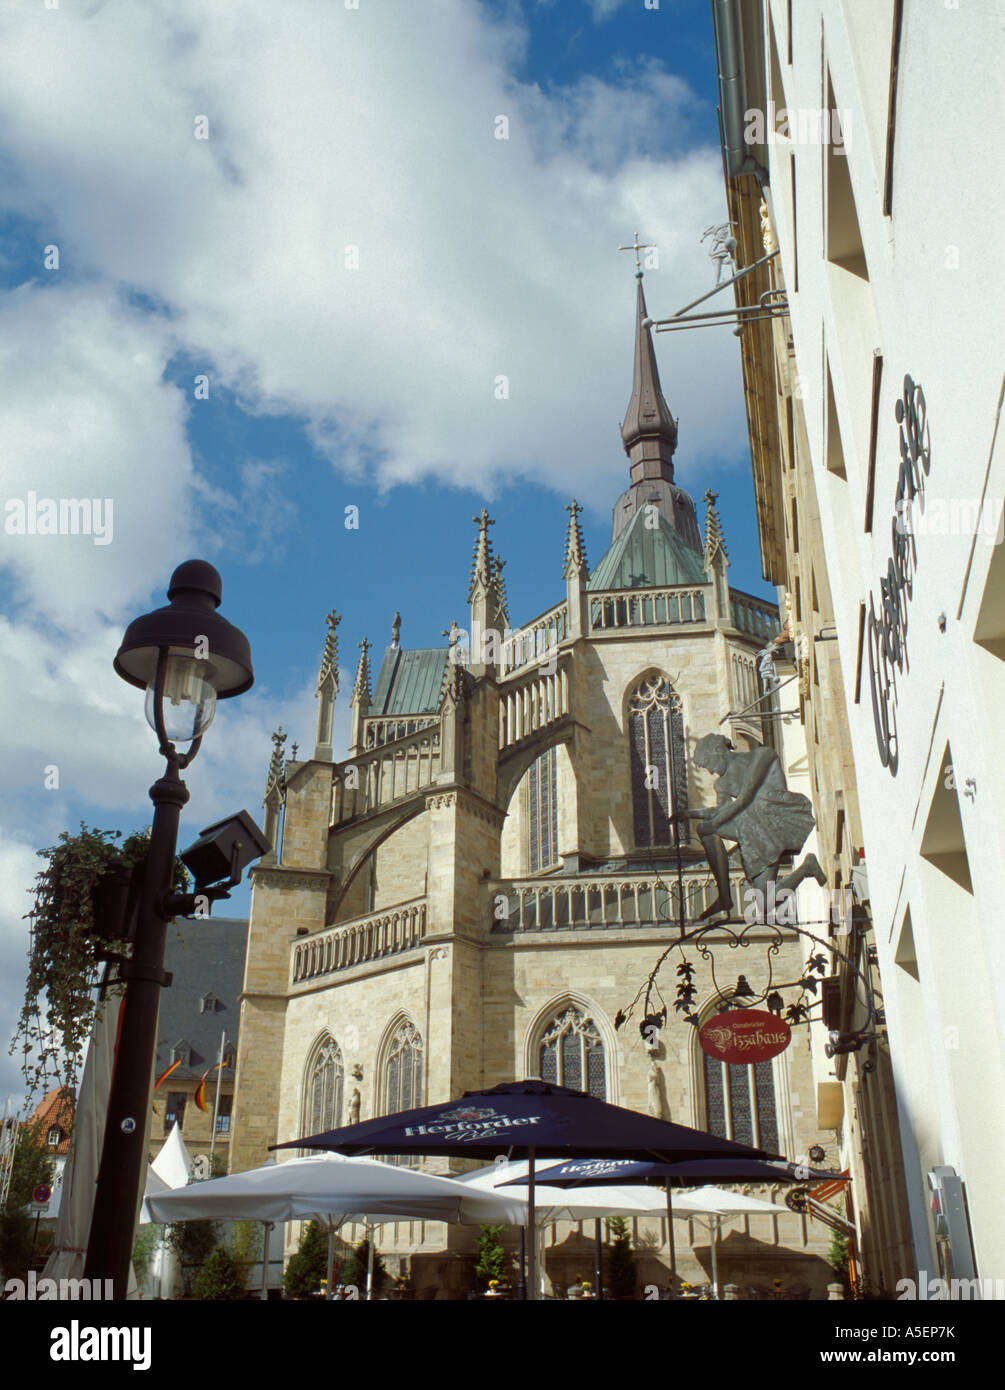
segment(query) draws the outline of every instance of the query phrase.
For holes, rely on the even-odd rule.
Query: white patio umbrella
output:
[[[166,1187],[173,1190],[185,1186],[188,1182],[192,1171],[193,1161],[182,1137],[180,1126],[175,1122],[167,1138],[150,1166],[153,1173],[165,1183]]]
[[[334,1153],[310,1158],[295,1159],[149,1196],[146,1201],[154,1220],[169,1222],[190,1219],[248,1219],[280,1221],[332,1214],[455,1221],[474,1225],[494,1221],[516,1224],[527,1214],[520,1199],[483,1190],[472,1191],[455,1180],[365,1158],[348,1158]]]
[[[557,1221],[580,1221],[617,1216],[663,1219],[667,1218],[667,1200],[664,1190],[642,1184],[585,1184],[570,1188],[535,1183],[535,1207],[536,1243],[541,1257],[535,1261],[540,1293],[544,1287],[544,1261],[543,1254],[544,1226]],[[457,1177],[457,1181],[486,1190],[515,1195],[525,1204],[529,1199],[529,1187],[521,1185],[502,1186],[528,1174],[530,1160],[513,1160],[487,1166]],[[703,1214],[708,1208],[693,1203],[691,1193],[679,1192],[674,1195],[674,1214],[689,1216]]]
[[[351,1158],[328,1152],[322,1156],[271,1163],[257,1169],[193,1185],[178,1191],[149,1195],[146,1202],[154,1220],[170,1222],[191,1219],[216,1219],[278,1221],[315,1217],[362,1218],[423,1219],[474,1224],[519,1224],[527,1220],[526,1203],[515,1197],[481,1189],[472,1190],[454,1180],[367,1158]],[[339,1223],[329,1219],[329,1235]]]
[[[159,1153],[148,1167],[143,1201],[140,1209],[139,1224],[148,1224],[153,1220],[147,1207],[146,1200],[148,1196],[183,1187],[187,1184],[192,1169],[192,1160],[184,1143],[179,1126],[175,1123]]]
[[[660,1189],[639,1184],[611,1185],[583,1185],[572,1188],[561,1188],[535,1183],[535,1221],[538,1227],[562,1220],[577,1221],[609,1216],[652,1217],[665,1218],[667,1213],[665,1193]],[[529,1196],[529,1188],[523,1185],[500,1187],[528,1174],[529,1160],[513,1160],[488,1166],[467,1174],[457,1175],[456,1181],[488,1191],[499,1189],[499,1195],[513,1195],[525,1204]],[[693,1214],[700,1209],[695,1208],[688,1214]]]
[[[723,1220],[735,1216],[792,1214],[788,1208],[740,1193],[730,1192],[714,1186],[707,1186],[674,1195],[674,1215],[698,1220],[710,1230],[710,1242],[713,1290],[716,1300],[720,1297],[718,1266],[718,1246]]]
[[[143,1201],[140,1208],[139,1224],[149,1224],[152,1220],[145,1198],[153,1194],[184,1187],[188,1182],[192,1170],[193,1160],[183,1140],[180,1128],[176,1121],[156,1157],[148,1167]],[[176,1256],[162,1239],[155,1252],[151,1265],[151,1275],[160,1297],[169,1297],[176,1277]]]

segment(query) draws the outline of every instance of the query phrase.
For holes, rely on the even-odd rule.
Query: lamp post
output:
[[[170,982],[163,969],[168,922],[181,910],[191,910],[191,896],[171,893],[179,816],[190,795],[179,774],[192,761],[214,713],[216,700],[240,695],[253,684],[250,648],[246,636],[217,613],[222,589],[219,573],[205,561],[191,560],[175,569],[168,592],[169,604],[130,623],[114,661],[115,670],[126,682],[146,690],[146,714],[167,764],[164,774],[149,790],[154,807],[149,853],[145,861],[131,958],[119,963],[119,976],[126,984],[84,1275],[90,1279],[113,1279],[113,1297],[125,1299],[137,1210],[146,1161],[145,1140],[161,987]],[[178,753],[177,743],[191,745],[186,753]]]

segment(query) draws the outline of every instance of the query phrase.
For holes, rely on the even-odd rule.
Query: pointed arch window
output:
[[[727,1064],[702,1051],[705,1095],[705,1130],[720,1137],[778,1153],[778,1128],[773,1066],[770,1060],[752,1064]]]
[[[422,1104],[422,1071],[423,1049],[421,1036],[413,1024],[407,1020],[403,1020],[396,1030],[390,1042],[386,1056],[384,1081],[385,1113],[393,1113],[414,1108]]]
[[[607,1096],[605,1051],[599,1032],[593,1020],[574,1007],[568,1005],[545,1026],[539,1043],[540,1075],[542,1080],[586,1092],[598,1099],[605,1100]]]
[[[384,1113],[391,1114],[420,1106],[422,1102],[422,1081],[423,1047],[421,1034],[409,1020],[403,1018],[390,1040],[385,1055],[383,1082]],[[421,1164],[419,1155],[385,1155],[380,1156],[383,1161],[393,1165],[416,1168]]]
[[[652,675],[643,679],[631,694],[628,709],[631,784],[635,845],[640,848],[669,845],[673,838],[671,816],[674,810],[687,805],[686,763],[681,702],[665,677]]]
[[[339,1127],[342,1121],[344,1081],[344,1068],[341,1050],[333,1038],[327,1037],[317,1051],[309,1070],[307,1093],[307,1123],[312,1134]]]
[[[529,852],[530,872],[535,873],[549,867],[557,862],[557,813],[556,748],[551,747],[532,763],[529,772]]]

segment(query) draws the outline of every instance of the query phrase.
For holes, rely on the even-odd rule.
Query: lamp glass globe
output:
[[[216,693],[213,667],[208,661],[196,659],[189,655],[172,655],[167,658],[162,701],[163,721],[168,739],[174,743],[187,743],[203,734],[211,722],[215,713]],[[145,712],[147,720],[156,733],[155,704],[156,695],[154,683],[146,687]]]

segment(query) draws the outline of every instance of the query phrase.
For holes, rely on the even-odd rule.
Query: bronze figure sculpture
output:
[[[716,808],[688,808],[679,818],[697,820],[697,831],[718,889],[716,901],[699,916],[698,921],[732,909],[726,839],[736,841],[747,880],[758,895],[759,904],[795,888],[809,875],[823,886],[827,879],[815,855],[810,854],[780,882],[777,877],[782,858],[787,854],[798,854],[815,823],[809,798],[787,789],[778,754],[765,746],[746,752],[737,752],[725,737],[711,733],[697,741],[693,762],[718,777]]]

